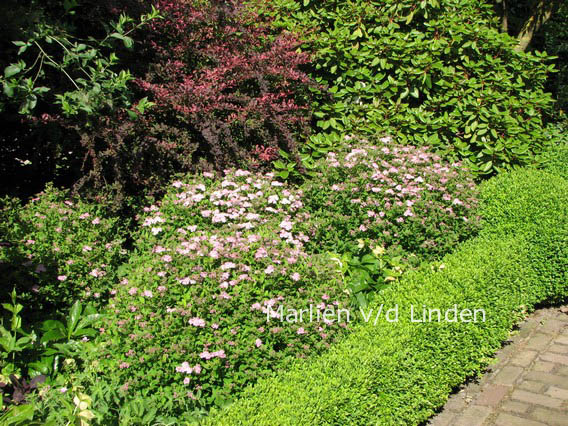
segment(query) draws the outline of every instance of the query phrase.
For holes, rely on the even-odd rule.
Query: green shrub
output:
[[[568,136],[566,136],[566,139],[561,143],[553,146],[545,153],[544,157],[545,161],[544,166],[545,170],[547,170],[568,180]]]
[[[280,25],[306,35],[306,49],[316,52],[316,58],[311,73],[316,80],[330,88],[333,99],[322,96],[315,113],[319,130],[326,132],[360,132],[373,135],[387,131],[397,139],[415,145],[431,145],[452,158],[463,158],[475,173],[489,174],[521,164],[533,163],[548,141],[543,129],[547,115],[552,109],[552,97],[543,91],[548,73],[554,66],[546,66],[549,56],[538,52],[522,53],[515,51],[516,40],[498,31],[498,21],[490,3],[471,0],[426,0],[419,2],[413,0],[317,1],[281,0],[270,5],[265,13],[277,15]]]
[[[15,287],[31,318],[42,312],[69,307],[77,298],[104,301],[115,279],[116,268],[123,258],[122,244],[117,218],[105,218],[106,212],[102,204],[88,204],[79,200],[70,200],[64,192],[50,186],[24,206],[13,200],[5,199],[0,208],[0,229],[7,241],[0,248],[0,270],[7,285]]]
[[[381,294],[373,307],[377,309],[382,303],[387,309],[399,305],[399,322],[388,323],[382,316],[374,326],[374,315],[340,343],[318,358],[298,363],[294,368],[275,377],[264,379],[245,391],[239,401],[225,410],[218,410],[207,420],[207,424],[394,424],[419,424],[425,422],[445,401],[449,393],[468,377],[479,373],[507,335],[512,326],[539,302],[565,298],[568,294],[568,224],[565,219],[568,214],[568,181],[540,171],[521,171],[496,177],[484,185],[482,210],[487,224],[480,236],[463,244],[456,252],[443,258],[443,263],[411,273]],[[446,310],[455,304],[461,309],[485,309],[486,321],[410,323],[409,309],[412,304],[420,310],[424,306]]]

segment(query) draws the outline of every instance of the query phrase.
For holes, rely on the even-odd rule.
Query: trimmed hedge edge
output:
[[[388,323],[382,316],[374,326],[374,313],[369,323],[363,323],[354,332],[320,357],[298,362],[292,369],[263,380],[248,388],[237,401],[225,409],[213,411],[203,423],[227,425],[248,424],[265,425],[332,424],[420,424],[433,415],[445,402],[452,389],[464,382],[467,378],[480,373],[508,335],[511,328],[539,303],[563,301],[568,294],[568,181],[547,172],[532,170],[520,170],[493,178],[482,186],[482,214],[487,224],[479,236],[463,244],[453,253],[443,258],[443,268],[438,264],[414,272],[382,293],[372,308],[376,309],[382,303],[385,309],[399,305],[399,322]],[[445,309],[452,308],[456,303],[460,309],[484,309],[486,321],[470,322],[411,322],[410,307],[421,313],[422,307]]]

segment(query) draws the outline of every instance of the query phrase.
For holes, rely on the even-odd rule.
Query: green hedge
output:
[[[381,319],[375,327],[371,322],[363,324],[346,339],[319,358],[297,363],[294,368],[275,377],[259,381],[256,386],[248,388],[238,401],[226,409],[213,412],[207,421],[211,424],[253,424],[257,425],[328,424],[418,424],[425,421],[443,405],[451,391],[469,377],[480,372],[507,336],[511,327],[538,303],[548,300],[562,300],[568,293],[568,181],[545,172],[525,170],[499,176],[483,185],[484,214],[487,224],[480,236],[464,244],[454,253],[445,257],[443,262],[410,274],[384,292],[376,303],[389,307],[399,304],[399,323],[389,323]],[[410,323],[409,309],[412,304],[419,308],[423,305],[444,309],[457,304],[460,308],[480,308],[486,311],[486,321],[474,323]]]
[[[563,178],[568,179],[568,133],[563,142],[550,148],[545,154],[545,164],[544,168],[550,172],[563,177]]]

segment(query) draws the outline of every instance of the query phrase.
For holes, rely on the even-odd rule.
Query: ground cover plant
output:
[[[261,380],[257,385],[246,390],[237,403],[207,419],[208,424],[270,424],[274,418],[281,424],[401,424],[422,424],[446,401],[448,394],[468,377],[479,373],[507,336],[511,327],[538,303],[563,301],[567,296],[568,236],[566,218],[568,211],[568,181],[546,172],[523,170],[510,174],[505,174],[489,181],[482,189],[483,213],[488,225],[479,236],[465,243],[454,253],[445,257],[442,262],[411,273],[381,294],[373,308],[383,304],[388,307],[399,306],[399,323],[389,323],[382,317],[374,326],[375,313],[370,322],[361,325],[352,334],[321,357],[298,363],[295,367],[275,377]],[[411,323],[409,310],[412,304],[421,310],[422,306],[448,309],[457,304],[459,309],[480,307],[486,311],[486,321]]]

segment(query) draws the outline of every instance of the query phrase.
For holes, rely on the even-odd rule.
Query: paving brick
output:
[[[546,424],[540,422],[527,419],[519,417],[504,413],[500,413],[497,418],[495,424],[501,426],[546,426]]]
[[[550,345],[547,351],[563,355],[568,355],[568,347],[567,345],[557,344],[555,340],[551,346]]]
[[[524,380],[517,386],[521,389],[536,393],[540,393],[544,391],[548,386],[548,385],[543,383],[529,380]]]
[[[527,337],[537,328],[538,324],[536,321],[527,321],[521,325],[518,334],[521,338],[525,338]]]
[[[559,411],[538,407],[531,413],[531,417],[548,425],[563,426],[568,425],[568,413],[565,411]]]
[[[522,390],[514,390],[510,398],[517,400],[537,405],[545,406],[551,408],[558,408],[562,407],[563,401],[559,399],[553,398],[548,396]]]
[[[515,366],[505,366],[494,378],[494,382],[498,384],[510,385],[514,384],[517,379],[523,372],[523,368]]]
[[[550,335],[540,333],[536,333],[530,337],[526,344],[526,348],[539,351],[544,350],[548,346],[552,339],[552,336]]]
[[[511,388],[508,386],[503,385],[491,384],[483,390],[474,403],[477,405],[488,406],[494,406],[498,405],[505,396],[510,390]]]
[[[545,372],[551,372],[556,366],[556,364],[544,361],[538,361],[533,365],[532,370],[536,371]]]
[[[545,353],[540,355],[540,359],[550,362],[566,365],[568,365],[568,356],[550,353]]]
[[[568,366],[560,366],[562,367],[558,368],[557,373],[561,375],[568,376]]]
[[[508,359],[518,351],[517,346],[513,342],[509,340],[509,341],[505,342],[503,347],[499,351],[496,355],[497,363],[492,367],[500,367],[508,362]]]
[[[479,426],[483,424],[485,420],[489,417],[492,412],[492,408],[482,406],[472,405],[467,408],[460,416],[455,419],[456,421],[452,424],[455,426]]]
[[[568,389],[563,389],[555,386],[551,386],[545,393],[547,395],[552,396],[550,397],[566,400],[568,400]]]
[[[515,356],[514,355],[511,361],[512,364],[520,366],[525,367],[529,366],[535,359],[538,354],[539,353],[535,351],[526,350],[518,352]]]
[[[526,413],[529,409],[530,405],[522,402],[509,400],[504,403],[501,408],[506,411],[509,411],[518,413],[522,414]]]
[[[453,424],[453,419],[456,414],[457,413],[446,411],[444,411],[429,421],[428,425],[433,426],[449,426]]]
[[[539,332],[547,333],[552,334],[557,334],[561,331],[566,327],[566,323],[557,319],[549,319],[544,322],[544,324],[539,328]]]
[[[451,411],[459,411],[463,409],[466,405],[466,402],[462,396],[463,395],[457,394],[459,395],[454,395],[449,399],[444,408]]]
[[[529,371],[525,376],[525,378],[530,380],[543,382],[544,383],[557,386],[563,388],[568,389],[568,381],[565,376],[548,373],[543,372]]]
[[[560,336],[555,339],[555,343],[564,345],[568,345],[568,336]]]

